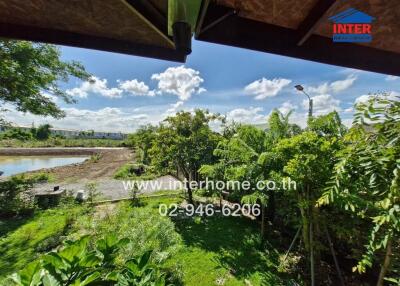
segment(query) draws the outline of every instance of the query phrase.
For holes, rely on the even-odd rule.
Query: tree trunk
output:
[[[306,251],[308,254],[310,250],[310,246],[309,239],[310,238],[309,231],[309,225],[308,208],[303,205],[300,205],[299,207],[301,216],[302,234],[304,245]],[[299,195],[299,201],[301,202],[305,202],[305,196]]]
[[[310,221],[309,233],[310,237],[310,266],[311,282],[311,286],[315,286],[315,271],[314,252],[314,242],[313,223],[311,219]]]
[[[193,204],[193,196],[191,188],[190,190],[190,185],[187,189],[188,195],[188,200],[189,204]]]
[[[275,203],[275,196],[274,191],[272,191],[269,193],[269,197],[268,201],[266,214],[267,220],[273,223],[275,216],[275,208],[276,210]]]
[[[265,230],[265,207],[262,203],[261,205],[261,213],[262,211],[261,216],[261,236],[262,240],[264,240]]]
[[[387,244],[385,257],[383,265],[382,265],[378,280],[376,285],[379,286],[383,286],[385,276],[390,266],[392,253],[392,238],[389,238]]]
[[[313,245],[312,246],[314,259],[315,281],[316,285],[318,285],[318,282],[321,282],[325,274],[321,272],[321,244],[320,246],[321,231],[319,221],[319,216],[320,218],[319,212],[319,208],[315,208],[316,201],[315,199],[312,195],[310,198],[310,208],[311,208],[310,212],[311,214],[310,223],[312,223],[312,230],[313,242],[312,240]]]
[[[187,188],[188,196],[188,200],[189,204],[194,204],[193,199],[193,192],[191,188],[191,183],[195,178],[197,173],[190,171],[188,173],[188,184]]]

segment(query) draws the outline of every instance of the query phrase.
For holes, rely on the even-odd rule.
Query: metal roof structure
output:
[[[216,0],[25,0],[0,0],[0,37],[20,39],[109,51],[180,62],[184,62],[189,55],[176,48],[176,38],[171,33],[172,20],[179,18],[171,13],[171,2],[181,2],[189,7],[192,14],[187,22],[192,23],[191,30],[197,40],[254,50],[329,64],[400,76],[400,1],[396,0]],[[372,41],[368,43],[339,43],[332,40],[332,22],[330,18],[347,10],[361,11],[358,15],[371,19]]]

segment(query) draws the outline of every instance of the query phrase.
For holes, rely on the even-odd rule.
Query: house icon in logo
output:
[[[333,42],[372,42],[371,28],[371,24],[375,19],[375,18],[365,13],[353,8],[350,8],[336,15],[329,18],[330,21],[334,22],[333,27]]]

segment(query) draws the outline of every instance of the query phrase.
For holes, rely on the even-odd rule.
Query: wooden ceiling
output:
[[[335,65],[395,75],[400,75],[400,0],[203,0],[195,35],[198,40],[272,53]],[[167,35],[168,0],[0,0],[0,37],[5,37],[37,41],[124,53],[141,56],[184,62],[186,57],[175,50],[172,38]],[[351,7],[364,12],[376,18],[372,25],[373,42],[364,44],[352,43],[333,43],[332,38],[332,25],[327,18]]]
[[[233,0],[217,0],[216,3],[220,5],[232,8],[238,11],[238,14],[243,17],[258,21],[264,22],[288,28],[296,29],[299,25],[309,13],[318,0],[288,0],[284,1],[278,0],[264,0],[266,1],[254,0],[241,1]]]
[[[209,0],[206,14],[202,20],[202,27],[196,35],[196,39],[204,41],[249,49],[293,57],[329,64],[400,76],[400,13],[400,0],[394,0],[238,0]],[[328,18],[349,8],[355,8],[377,19],[372,24],[372,43],[337,43],[332,41],[332,24]]]
[[[364,43],[361,45],[387,50],[387,51],[400,52],[400,0],[350,0],[346,1],[337,1],[338,3],[327,10],[323,20],[313,33],[330,38],[332,37],[332,25],[328,20],[329,17],[334,15],[349,8],[354,8],[364,12],[376,18],[373,24],[372,33],[374,40],[370,43]],[[320,0],[288,0],[284,1],[278,0],[249,0],[245,1],[229,0],[216,0],[217,4],[235,9],[239,16],[250,19],[296,30],[310,13],[312,9]]]
[[[157,29],[142,17],[127,1],[115,0],[31,0],[27,1],[15,0],[0,0],[0,36],[33,40],[105,50],[131,54],[141,55],[180,61],[184,61],[184,56],[177,54],[172,40]]]
[[[362,45],[385,50],[400,53],[400,0],[350,0],[348,1],[343,1],[336,7],[328,11],[327,16],[331,16],[336,14],[349,8],[354,8],[364,12],[376,18],[372,25],[372,30],[373,42],[362,44]],[[332,25],[327,21],[323,21],[316,31],[316,34],[328,37],[332,37]]]

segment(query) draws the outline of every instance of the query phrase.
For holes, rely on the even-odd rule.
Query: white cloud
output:
[[[343,111],[346,113],[351,113],[355,110],[354,109],[353,107],[350,107],[346,109]]]
[[[157,74],[153,74],[151,78],[153,80],[158,80],[158,89],[157,94],[166,93],[177,95],[181,101],[185,101],[189,99],[193,94],[198,93],[204,92],[206,90],[200,85],[205,81],[200,77],[200,72],[190,68],[187,68],[182,65],[177,67],[171,67],[167,68],[164,72]]]
[[[200,87],[197,92],[197,94],[200,94],[207,91],[205,88],[201,87]]]
[[[250,107],[248,108],[240,108],[234,109],[228,112],[226,116],[228,121],[233,121],[237,122],[253,124],[258,123],[265,123],[266,121],[266,115],[261,113],[264,109],[260,107]]]
[[[327,94],[329,92],[330,88],[328,83],[324,83],[320,85],[315,87],[310,86],[306,86],[305,89],[306,93],[313,94]]]
[[[5,112],[5,119],[17,125],[30,126],[34,122],[36,126],[41,124],[48,123],[57,128],[81,130],[91,130],[107,132],[131,132],[143,125],[149,123],[156,123],[164,118],[160,116],[154,116],[144,112],[135,113],[130,109],[124,109],[108,107],[96,110],[81,109],[75,108],[62,108],[66,115],[64,118],[57,120],[47,117],[38,116],[28,113],[25,114],[17,111],[12,106],[8,106],[9,112]]]
[[[134,80],[120,81],[119,84],[119,88],[123,90],[124,91],[136,96],[136,95],[143,96],[143,95],[154,96],[155,92],[154,91],[150,91],[149,86],[147,86],[144,82],[140,82],[136,79],[132,79]]]
[[[353,122],[353,118],[342,118],[341,120],[342,124],[349,128],[351,127]]]
[[[388,94],[388,98],[394,100],[400,101],[400,92],[392,91],[391,90]]]
[[[177,112],[178,108],[182,106],[184,103],[184,101],[179,101],[175,103],[170,105],[170,108],[166,110],[166,114],[169,115],[175,114]]]
[[[366,102],[375,95],[371,94],[372,95],[362,95],[356,98],[354,103],[356,104],[360,103],[364,103]],[[391,91],[387,93],[387,99],[400,101],[400,93],[395,91]]]
[[[271,80],[265,79],[267,78],[263,78],[258,80],[257,80],[247,85],[244,89],[245,92],[250,95],[255,96],[255,99],[258,100],[264,99],[268,97],[273,97],[277,95],[281,90],[292,82],[291,80],[282,78],[275,78]]]
[[[56,96],[47,92],[42,92],[41,95],[49,99],[53,102],[55,103],[59,103],[60,99]]]
[[[357,78],[357,77],[353,75],[349,75],[346,79],[333,82],[330,85],[332,92],[337,93],[345,90],[352,86],[355,81]]]
[[[118,88],[108,88],[107,85],[107,79],[99,79],[98,77],[92,76],[89,80],[81,83],[80,87],[78,87],[71,89],[66,90],[66,93],[71,96],[83,98],[87,98],[88,94],[90,93],[94,93],[99,94],[105,97],[114,98],[120,98],[122,95],[123,90],[122,90]]]
[[[122,97],[122,90],[117,88],[113,88],[109,89],[106,89],[102,90],[99,92],[102,96],[112,98],[118,98]]]
[[[313,101],[313,115],[321,115],[326,114],[335,110],[337,111],[341,111],[341,109],[339,105],[340,104],[340,100],[336,99],[330,95],[328,94],[322,94],[324,95],[320,95],[312,97]],[[304,109],[308,111],[309,101],[307,100],[303,100],[302,104]]]
[[[291,111],[297,109],[297,106],[293,105],[290,101],[287,101],[283,103],[278,109],[281,113],[285,115],[289,113]]]
[[[399,77],[397,76],[390,75],[386,76],[385,80],[388,81],[394,81],[399,79]]]
[[[74,88],[66,90],[66,93],[71,96],[81,98],[87,98],[88,94],[87,91],[82,90],[84,89],[78,88]]]
[[[368,100],[371,96],[372,95],[362,95],[356,98],[354,103],[356,104],[361,103],[367,102]]]
[[[91,129],[102,131],[122,131],[126,132],[130,130],[135,129],[139,126],[144,124],[149,117],[147,114],[133,114],[128,111],[124,111],[118,108],[113,108],[108,107],[98,110],[91,110],[71,108],[65,108],[66,117],[56,122],[57,126],[86,130]]]
[[[357,76],[353,74],[349,74],[346,79],[342,80],[335,81],[330,83],[328,82],[323,83],[318,86],[312,87],[314,86],[306,86],[305,89],[306,92],[313,95],[320,95],[327,94],[331,92],[334,93],[338,93],[345,90],[349,88],[353,85],[357,78]]]
[[[369,74],[373,74],[372,73],[368,71],[360,70],[349,68],[345,68],[343,69],[338,71],[339,74],[350,75]]]
[[[167,68],[164,72],[152,75],[151,79],[158,81],[158,88],[155,90],[150,90],[149,86],[144,82],[136,79],[122,81],[118,80],[118,87],[108,87],[107,79],[101,79],[95,76],[93,76],[87,81],[81,83],[80,86],[66,90],[66,93],[74,97],[83,98],[87,98],[90,93],[98,94],[105,97],[114,98],[120,98],[124,94],[128,94],[136,96],[153,96],[160,95],[164,93],[168,93],[177,95],[181,101],[186,101],[194,94],[199,94],[206,91],[206,89],[200,85],[205,81],[200,77],[200,72],[183,66]]]

